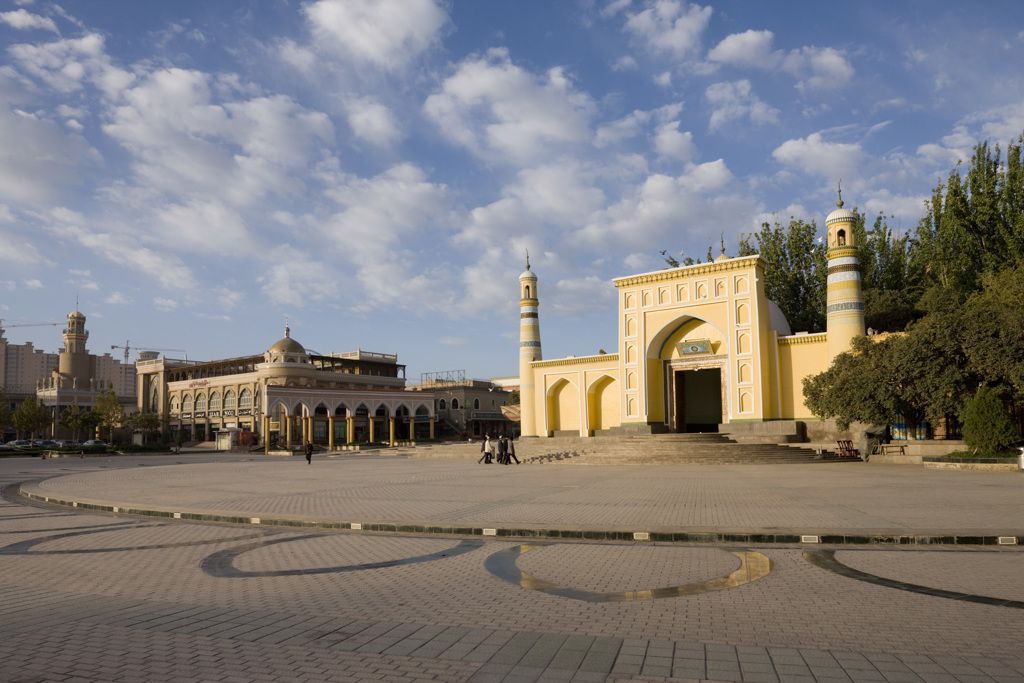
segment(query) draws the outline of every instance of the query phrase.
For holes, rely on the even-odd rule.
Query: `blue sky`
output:
[[[461,369],[474,378],[516,374],[518,365],[518,281],[526,250],[539,281],[544,356],[585,355],[616,346],[614,277],[660,269],[662,248],[702,258],[723,234],[727,253],[765,220],[821,220],[833,207],[839,177],[847,207],[891,216],[891,227],[911,230],[933,188],[980,139],[1005,146],[1024,130],[1024,2],[818,2],[548,1],[321,0],[305,2],[51,2],[16,1],[0,5],[0,316],[6,324],[60,321],[76,306],[88,317],[90,351],[101,354],[115,344],[186,350],[191,360],[259,354],[281,335],[287,317],[295,338],[317,353],[361,349],[398,354],[410,374]],[[55,352],[60,346],[59,328],[8,327],[7,338]]]

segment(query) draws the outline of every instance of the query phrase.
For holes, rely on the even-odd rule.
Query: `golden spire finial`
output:
[[[838,188],[838,196],[837,207],[841,208],[843,207],[843,203],[841,195],[841,178],[839,179]]]
[[[528,249],[526,249],[526,270],[530,270],[529,257]]]

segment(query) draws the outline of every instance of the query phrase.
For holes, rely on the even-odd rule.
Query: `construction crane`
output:
[[[14,324],[5,326],[8,328],[20,327],[37,326],[57,326],[62,323],[23,323],[17,324],[18,323]],[[3,321],[0,317],[0,328],[4,328]]]
[[[58,326],[62,323],[23,323],[17,324],[7,325],[6,328],[24,327],[37,326]],[[3,320],[4,319],[0,318],[0,334],[2,334],[5,328],[3,324]]]
[[[133,348],[137,351],[177,352],[185,353],[185,350],[179,349],[149,348],[130,347],[130,343],[127,339],[124,346],[116,345],[111,345],[110,349],[124,349],[124,363],[127,364],[129,362],[130,352]]]

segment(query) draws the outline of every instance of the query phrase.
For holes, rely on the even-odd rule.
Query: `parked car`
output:
[[[12,448],[9,444],[1,442],[0,443],[0,450],[12,450]]]
[[[82,445],[85,446],[107,446],[106,441],[93,439],[85,441]]]
[[[13,448],[16,449],[28,449],[33,447],[32,441],[26,440],[16,440],[7,443]]]
[[[35,442],[35,447],[42,448],[54,448],[58,447],[58,443],[53,440],[41,440]]]
[[[76,447],[81,445],[79,441],[75,440],[57,440],[57,446],[63,448]]]

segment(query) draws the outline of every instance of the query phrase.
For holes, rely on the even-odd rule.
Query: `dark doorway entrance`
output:
[[[722,397],[721,370],[717,368],[710,369],[674,371],[674,407],[675,431],[688,433],[717,432],[718,426],[722,421]]]

